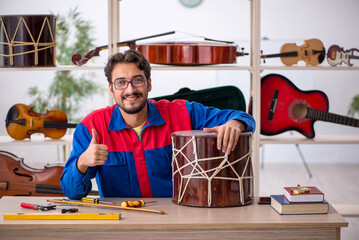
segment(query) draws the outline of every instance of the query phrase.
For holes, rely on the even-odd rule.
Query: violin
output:
[[[308,39],[310,40],[305,40],[303,45],[298,46],[294,43],[287,43],[282,46],[279,54],[261,55],[261,58],[267,58],[280,57],[281,62],[286,66],[290,66],[298,63],[298,61],[304,61],[307,66],[314,66],[318,65],[324,61],[325,57],[325,49],[323,43],[318,39]]]
[[[216,43],[190,41],[176,42],[159,42],[144,44],[136,44],[136,41],[156,37],[175,33],[175,31],[150,36],[132,40],[117,43],[117,47],[126,46],[130,47],[130,49],[137,50],[142,53],[147,60],[151,63],[173,65],[204,65],[217,64],[236,63],[236,57],[241,56],[248,55],[248,53],[244,53],[244,48],[241,52],[237,52],[237,45],[233,44],[233,42],[223,41],[206,38],[204,40],[215,42]],[[89,52],[82,59],[80,54],[73,54],[72,59],[73,63],[79,66],[85,64],[88,60],[94,56],[99,56],[100,51],[109,47],[107,46],[100,46]]]
[[[78,124],[67,123],[67,117],[64,111],[56,109],[48,111],[44,114],[40,114],[33,111],[33,108],[28,106],[24,104],[14,104],[10,109],[7,114],[5,122],[6,122],[6,129],[9,135],[16,140],[22,140],[26,138],[30,138],[31,135],[35,133],[43,133],[47,137],[55,139],[59,139],[64,136],[68,128],[75,128]]]
[[[18,157],[11,153],[4,151],[0,151],[0,197],[5,196],[64,196],[60,183],[60,178],[64,167],[60,165],[48,165],[43,168],[45,169],[35,169],[28,166],[24,163],[24,159]]]
[[[355,48],[349,49],[350,50],[345,50],[337,45],[333,45],[329,47],[327,54],[327,59],[328,63],[332,66],[340,65],[343,63],[347,64],[348,66],[352,66],[353,64],[349,61],[352,59],[359,59],[359,57],[358,55],[354,55],[354,51],[355,52],[359,53],[359,50]]]

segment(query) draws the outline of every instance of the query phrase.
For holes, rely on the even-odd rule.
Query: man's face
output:
[[[113,83],[123,80],[130,81],[136,78],[145,78],[144,72],[138,68],[135,63],[119,63],[115,65],[112,74],[112,84],[109,84],[110,95],[114,98],[121,110],[128,114],[135,114],[141,112],[147,104],[148,92],[152,91],[151,90],[151,79],[146,79],[143,86],[134,87],[130,82],[127,87],[128,88],[117,90]]]

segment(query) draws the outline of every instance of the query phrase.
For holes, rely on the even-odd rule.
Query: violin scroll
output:
[[[77,53],[73,55],[72,58],[71,57],[73,63],[78,66],[81,66],[87,62],[87,59],[86,61],[82,60],[82,56],[79,54]]]
[[[72,56],[72,61],[75,65],[80,66],[84,65],[89,60],[94,56],[99,56],[99,52],[102,48],[103,47],[99,47],[90,51],[82,58],[80,54],[77,53]]]

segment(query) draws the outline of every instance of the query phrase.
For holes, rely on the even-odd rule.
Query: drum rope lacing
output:
[[[203,158],[199,159],[197,153],[196,149],[197,149],[196,137],[193,135],[191,139],[180,149],[173,148],[172,167],[173,169],[173,164],[176,164],[177,171],[173,171],[173,179],[176,174],[180,174],[180,182],[178,203],[181,202],[187,189],[187,187],[191,179],[199,179],[203,178],[207,179],[208,183],[208,206],[211,206],[212,202],[212,179],[235,180],[239,182],[240,198],[240,204],[243,205],[244,203],[244,198],[243,179],[253,179],[253,175],[249,176],[244,176],[247,170],[248,164],[251,163],[250,158],[252,151],[252,141],[249,141],[249,152],[244,155],[240,158],[232,162],[232,163],[228,161],[228,153],[223,156],[207,158]],[[205,170],[201,167],[199,163],[205,161],[217,160],[219,159],[223,159],[219,166],[213,169]],[[237,177],[238,178],[222,177],[216,176],[220,171],[227,167],[231,168]],[[185,149],[191,142],[193,146],[193,153],[195,158],[192,162],[181,150]],[[241,176],[237,173],[233,167],[233,165],[240,161],[245,159],[247,160]],[[180,154],[186,159],[187,163],[180,168],[177,159],[177,155]],[[192,170],[190,174],[184,176],[180,171],[190,165],[192,166]],[[183,183],[184,179],[188,179],[183,189],[182,187]],[[174,142],[174,138],[172,136],[172,146],[175,146]],[[253,188],[253,180],[252,180],[251,184],[251,188]],[[213,173],[210,177],[208,173],[213,172]]]
[[[1,25],[0,27],[0,31],[2,27],[7,40],[7,42],[0,42],[0,44],[4,44],[9,46],[9,54],[6,54],[0,53],[0,56],[10,57],[10,65],[13,65],[13,58],[14,56],[27,54],[35,52],[34,61],[35,61],[34,65],[38,65],[38,51],[41,51],[46,49],[55,47],[56,45],[53,34],[51,30],[50,23],[48,17],[45,17],[38,38],[36,42],[35,41],[34,37],[33,37],[29,28],[24,19],[25,18],[20,18],[12,39],[10,40],[2,18],[0,18]],[[14,40],[16,37],[22,21],[24,25],[27,31],[27,32],[32,40],[32,42],[28,42],[16,41]],[[43,32],[45,25],[47,25],[49,30],[52,42],[46,43],[41,43],[39,42]],[[13,47],[20,46],[25,46],[28,45],[34,45],[34,50],[27,51],[20,53],[13,53]],[[54,64],[55,62],[55,53],[54,55]],[[43,48],[39,48],[39,46],[41,47]]]

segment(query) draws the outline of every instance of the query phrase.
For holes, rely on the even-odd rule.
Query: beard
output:
[[[146,98],[141,102],[140,103],[138,106],[134,106],[126,107],[124,103],[124,99],[130,95],[124,95],[121,102],[119,102],[116,100],[117,105],[126,113],[129,114],[135,114],[139,112],[146,106],[147,100]],[[141,97],[144,96],[140,93],[135,93],[131,95],[138,97],[136,96]]]

